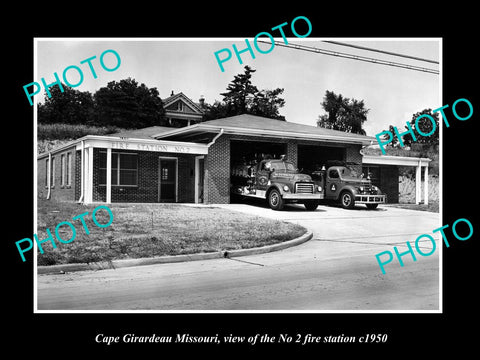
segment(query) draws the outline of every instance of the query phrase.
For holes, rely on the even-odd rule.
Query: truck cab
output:
[[[325,170],[319,170],[312,173],[312,177],[316,183],[323,185],[325,192],[325,199],[332,201],[339,202],[342,207],[350,209],[357,204],[365,204],[369,210],[377,208],[380,203],[385,203],[386,199],[386,195],[382,193],[380,189],[371,183],[369,178],[363,178],[363,174],[359,175],[353,170],[345,166],[332,166]]]

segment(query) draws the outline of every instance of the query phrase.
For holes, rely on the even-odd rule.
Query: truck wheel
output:
[[[276,210],[282,210],[284,205],[284,201],[279,191],[275,189],[273,189],[269,192],[268,197],[268,203],[271,209]]]
[[[351,209],[354,207],[355,203],[355,201],[353,195],[349,191],[345,191],[341,193],[340,198],[340,202],[342,207],[346,209]]]
[[[367,208],[371,210],[376,209],[378,206],[378,204],[366,204]]]
[[[306,210],[311,211],[315,211],[317,208],[319,204],[319,203],[315,201],[312,201],[304,203]]]

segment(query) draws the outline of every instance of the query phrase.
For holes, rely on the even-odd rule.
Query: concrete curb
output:
[[[308,230],[305,234],[297,238],[287,241],[261,247],[208,253],[189,254],[148,258],[128,259],[116,260],[90,263],[66,264],[46,266],[37,266],[37,274],[58,274],[64,272],[71,272],[91,270],[113,269],[127,267],[179,262],[227,258],[260,254],[282,250],[287,248],[299,245],[311,239],[314,234]]]

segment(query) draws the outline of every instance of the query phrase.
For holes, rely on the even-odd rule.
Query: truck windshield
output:
[[[275,172],[296,171],[296,167],[291,163],[285,162],[272,162],[271,165],[271,170],[275,170]]]

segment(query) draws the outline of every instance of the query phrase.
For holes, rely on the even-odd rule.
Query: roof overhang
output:
[[[386,165],[409,166],[428,166],[431,159],[428,158],[410,157],[394,156],[382,155],[363,155],[362,163],[369,165]]]
[[[84,148],[100,148],[120,150],[147,151],[177,153],[184,153],[204,155],[208,153],[208,144],[190,142],[147,139],[129,138],[108,136],[88,135],[68,143],[50,151],[41,154],[37,156],[37,159],[41,159],[51,154],[58,153],[73,147],[77,150],[81,150],[83,144]]]
[[[318,134],[313,133],[297,132],[250,128],[243,127],[223,126],[216,126],[200,123],[188,127],[180,128],[165,132],[153,135],[153,138],[160,139],[184,135],[194,135],[208,132],[213,133],[219,133],[223,128],[224,134],[228,134],[261,137],[269,137],[293,139],[318,141],[335,143],[339,142],[353,144],[370,145],[375,138],[364,136],[360,137],[336,135]]]

